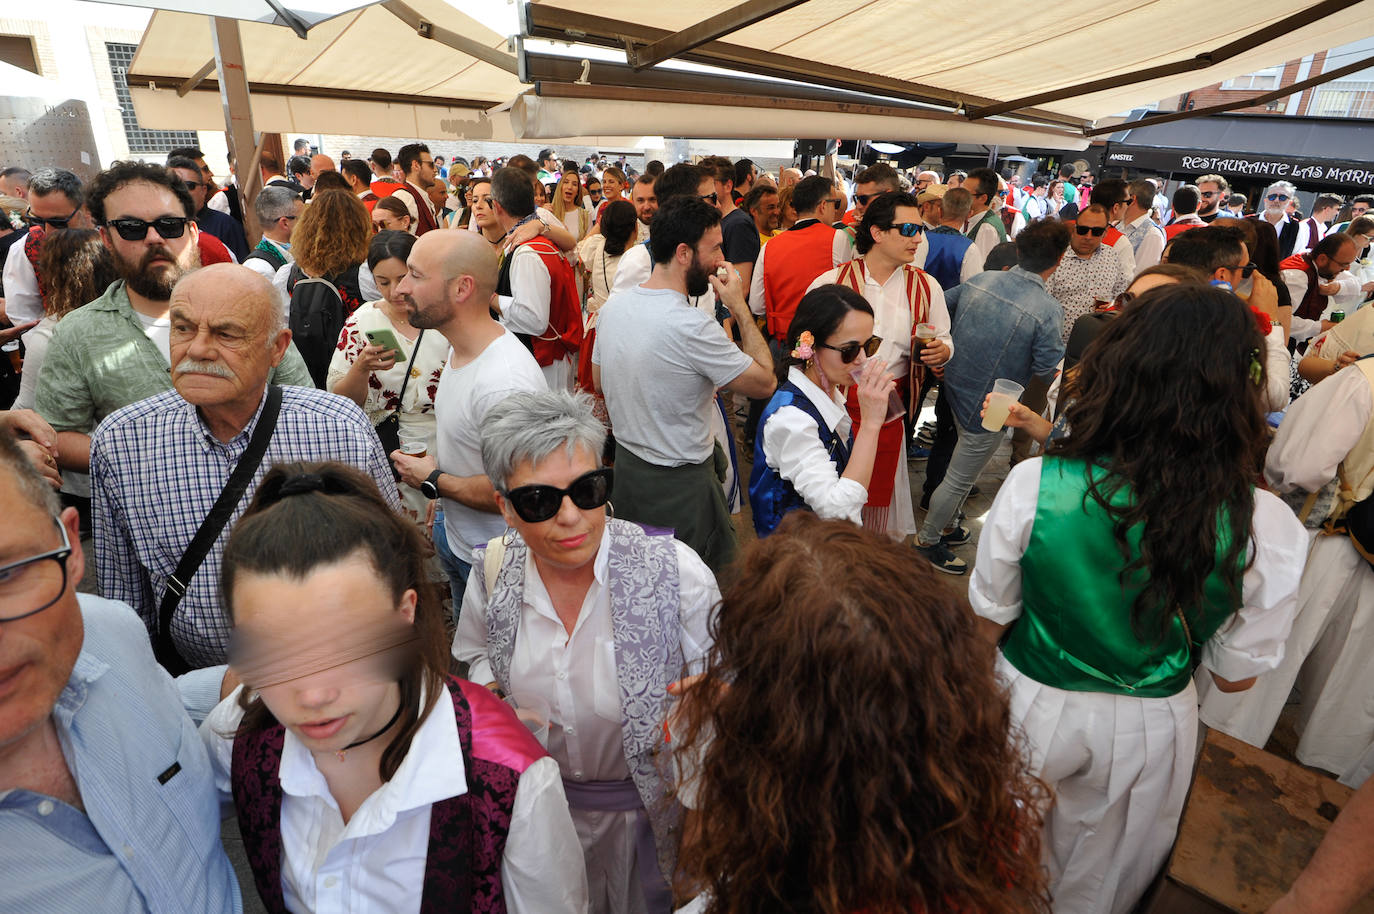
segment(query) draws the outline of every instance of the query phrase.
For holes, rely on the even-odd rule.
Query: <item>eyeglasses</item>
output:
[[[1082,236],[1086,236],[1090,234],[1094,237],[1099,237],[1104,235],[1107,228],[1106,226],[1094,227],[1079,225],[1075,225],[1075,230],[1078,235]]]
[[[851,364],[862,350],[867,357],[872,357],[877,351],[883,341],[881,337],[873,336],[863,343],[852,341],[838,347],[823,343],[816,344],[820,347],[837,352],[844,364]]]
[[[66,560],[70,556],[72,549],[67,531],[61,523],[54,520],[63,541],[60,547],[0,567],[0,622],[19,620],[43,611],[57,602],[66,590],[68,581]]]
[[[921,235],[925,226],[921,223],[905,222],[899,223],[889,224],[883,227],[886,230],[897,229],[902,237],[910,238]]]
[[[708,194],[699,195],[702,200],[716,206],[718,199],[718,194],[714,191]]]
[[[50,227],[56,229],[65,229],[69,227],[70,222],[80,210],[79,206],[66,217],[42,217],[35,214],[30,210],[26,210],[23,217],[26,224],[31,227]]]
[[[1286,201],[1290,199],[1289,195],[1285,194],[1270,194],[1265,198],[1271,202],[1279,202]]]
[[[140,241],[146,239],[148,227],[154,228],[160,237],[168,240],[182,237],[189,219],[185,217],[163,216],[151,221],[130,217],[109,220],[106,225],[115,229],[121,238],[127,241]]]
[[[554,517],[561,508],[564,496],[568,497],[577,508],[587,510],[598,508],[606,504],[610,497],[613,479],[613,469],[603,468],[585,474],[577,478],[565,489],[547,485],[529,485],[518,487],[503,493],[518,516],[527,523],[539,523]]]

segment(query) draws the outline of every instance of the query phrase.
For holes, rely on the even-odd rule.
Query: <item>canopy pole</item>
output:
[[[806,0],[747,0],[702,21],[643,46],[635,46],[632,42],[627,45],[628,63],[636,70],[647,68],[759,22],[799,5]]]
[[[237,180],[242,200],[245,232],[250,243],[256,246],[261,236],[253,205],[262,183],[258,163],[261,151],[255,143],[250,100],[239,27],[237,20],[215,17],[211,23],[219,87],[229,145],[235,155]]]

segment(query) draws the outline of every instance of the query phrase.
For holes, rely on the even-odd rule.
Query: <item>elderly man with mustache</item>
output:
[[[285,358],[291,338],[272,285],[249,268],[225,264],[206,267],[183,276],[171,290],[168,331],[172,389],[118,410],[99,425],[90,441],[93,517],[98,576],[103,595],[133,605],[150,631],[158,658],[172,673],[224,663],[229,628],[218,590],[220,556],[234,519],[246,509],[259,480],[277,462],[338,460],[370,474],[391,506],[399,508],[397,489],[385,455],[367,417],[353,401],[306,386],[277,386],[268,376]]]

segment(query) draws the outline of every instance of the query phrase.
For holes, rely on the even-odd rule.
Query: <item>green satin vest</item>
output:
[[[1219,570],[1231,540],[1226,524],[1219,522],[1216,565],[1204,585],[1203,607],[1189,610],[1191,634],[1176,612],[1161,643],[1143,644],[1132,631],[1130,610],[1147,579],[1147,570],[1137,568],[1123,579],[1124,560],[1114,538],[1112,517],[1087,493],[1089,465],[1084,460],[1043,459],[1036,513],[1028,546],[1021,559],[1023,612],[1003,638],[1002,653],[1015,668],[1036,681],[1065,690],[1101,692],[1142,697],[1168,697],[1186,688],[1199,650],[1238,608]],[[1127,547],[1137,555],[1144,524],[1127,531]],[[1109,499],[1114,506],[1125,506],[1133,494],[1124,487]],[[1102,479],[1107,471],[1094,467],[1090,472]]]

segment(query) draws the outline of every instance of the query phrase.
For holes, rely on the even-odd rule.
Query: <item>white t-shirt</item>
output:
[[[480,425],[488,410],[511,393],[522,390],[541,391],[548,389],[543,374],[533,356],[513,334],[507,331],[494,341],[474,360],[459,368],[446,364],[435,401],[437,428],[435,457],[439,468],[446,474],[466,477],[485,474],[481,456]],[[505,532],[506,524],[501,515],[478,511],[446,497],[443,502],[445,530],[450,550],[461,560],[470,563],[472,549]]]
[[[643,460],[661,466],[673,467],[704,462],[712,454],[714,443],[711,422],[715,390],[738,378],[754,361],[722,333],[714,318],[691,306],[683,294],[674,290],[637,288],[613,293],[600,311],[592,361],[601,368],[602,387],[617,441]]]
[[[142,325],[145,335],[157,346],[170,365],[170,316],[153,318],[134,310],[133,312]]]

